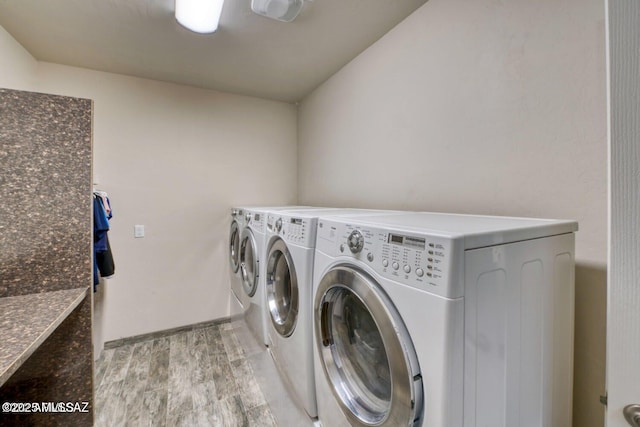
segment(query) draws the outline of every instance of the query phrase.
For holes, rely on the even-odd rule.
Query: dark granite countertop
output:
[[[4,384],[11,376],[73,311],[86,296],[88,287],[65,290],[0,298],[0,386]]]

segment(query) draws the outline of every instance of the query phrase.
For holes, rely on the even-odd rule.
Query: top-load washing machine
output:
[[[267,246],[267,254],[265,264],[266,301],[269,319],[268,335],[270,352],[280,373],[293,399],[313,418],[317,416],[313,364],[312,335],[312,278],[317,216],[330,213],[336,216],[381,215],[393,214],[393,211],[375,211],[359,209],[333,209],[286,210],[268,213],[266,234]]]
[[[578,223],[566,221],[420,213],[397,216],[345,218],[323,217],[318,222],[314,271],[314,351],[319,422],[325,427],[350,426],[497,427],[532,426],[566,427],[571,425],[574,268],[574,235]]]

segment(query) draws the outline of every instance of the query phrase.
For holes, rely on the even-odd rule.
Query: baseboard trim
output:
[[[165,337],[186,331],[200,329],[208,327],[231,322],[229,317],[221,318],[184,326],[138,335],[105,342],[103,349],[109,349],[140,342]]]

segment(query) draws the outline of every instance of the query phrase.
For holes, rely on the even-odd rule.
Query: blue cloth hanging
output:
[[[100,197],[94,197],[93,209],[94,217],[94,251],[98,252],[107,250],[106,238],[109,227],[108,219]]]
[[[93,207],[94,237],[93,270],[93,276],[94,292],[96,291],[96,287],[99,283],[100,272],[104,276],[108,276],[113,275],[115,269],[108,239],[109,224],[108,219],[112,218],[112,211],[110,210],[108,216],[101,197],[94,195]],[[108,198],[106,202],[110,205]]]

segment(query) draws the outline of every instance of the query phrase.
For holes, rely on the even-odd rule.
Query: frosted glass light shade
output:
[[[304,4],[304,0],[252,0],[251,5],[252,11],[260,15],[285,22],[291,22],[298,16]]]
[[[223,6],[224,0],[175,0],[175,15],[176,19],[181,25],[190,30],[199,33],[211,33],[217,30]]]

